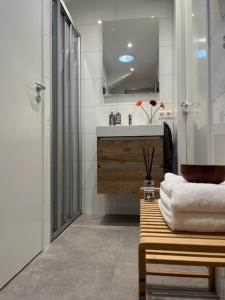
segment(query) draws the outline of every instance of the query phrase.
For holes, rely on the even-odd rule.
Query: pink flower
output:
[[[138,107],[142,105],[142,100],[140,99],[139,98],[136,102],[136,106],[138,106]]]
[[[149,101],[149,104],[153,106],[153,107],[157,105],[157,101],[153,99]]]

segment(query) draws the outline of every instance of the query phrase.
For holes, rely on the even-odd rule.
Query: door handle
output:
[[[181,107],[183,108],[183,112],[186,116],[187,115],[189,111],[188,107],[193,105],[194,104],[186,100],[184,100],[183,102],[182,100]]]
[[[37,82],[35,82],[37,95],[36,98],[37,103],[39,104],[41,101],[41,97],[40,93],[41,91],[46,89],[46,86],[41,83]]]
[[[37,82],[35,82],[36,88],[36,90],[40,90],[39,91],[47,89],[46,88],[46,86],[41,83]]]
[[[181,104],[181,107],[186,107],[191,106],[194,104],[190,102],[185,100],[185,102],[184,100]]]

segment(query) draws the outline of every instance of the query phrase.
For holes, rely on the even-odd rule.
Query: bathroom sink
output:
[[[126,137],[135,136],[162,136],[164,131],[164,127],[163,124],[155,124],[153,125],[137,125],[125,126],[121,125],[113,126],[97,126],[96,129],[96,133],[97,137]]]

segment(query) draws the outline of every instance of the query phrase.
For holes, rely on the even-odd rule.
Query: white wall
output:
[[[96,186],[96,125],[108,125],[108,116],[112,110],[115,114],[118,110],[122,115],[122,123],[127,125],[128,119],[128,114],[133,114],[133,124],[146,124],[145,117],[142,112],[135,107],[134,101],[142,95],[131,97],[125,96],[108,98],[104,99],[102,95],[102,82],[103,78],[102,63],[103,54],[102,43],[102,26],[97,24],[97,20],[110,20],[149,17],[153,15],[159,18],[160,23],[159,52],[159,58],[160,64],[159,68],[160,90],[160,99],[166,101],[166,109],[171,109],[173,100],[172,91],[172,4],[171,0],[159,0],[155,1],[137,0],[68,0],[66,3],[74,22],[81,34],[82,68],[81,106],[82,114],[82,137],[83,141],[82,148],[83,157],[82,166],[83,175],[82,186],[83,195],[82,199],[83,213],[100,215],[108,213],[134,214],[138,213],[138,200],[136,196],[102,195],[97,195]]]
[[[209,1],[210,9],[210,32],[211,58],[211,100],[213,116],[212,117],[212,131],[213,145],[214,151],[213,160],[215,164],[225,164],[225,151],[224,153],[225,145],[225,50],[223,47],[223,39],[222,39],[225,34],[225,2],[222,0],[215,0],[213,1]],[[225,299],[225,268],[218,269],[218,290],[221,300]]]

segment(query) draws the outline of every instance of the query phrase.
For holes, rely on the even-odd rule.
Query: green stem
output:
[[[149,121],[150,124],[151,122],[151,120],[148,114],[145,109],[144,109],[142,105],[141,106],[142,110],[144,111]]]
[[[150,122],[152,122],[153,119],[155,115],[160,108],[160,105],[155,111],[151,117],[151,118]]]

